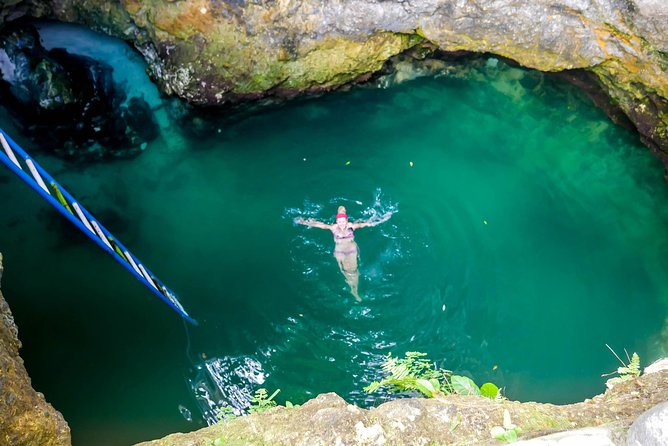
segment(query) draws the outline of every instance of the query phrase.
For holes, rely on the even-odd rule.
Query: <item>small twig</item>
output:
[[[611,347],[606,343],[606,346],[620,362],[623,366],[624,366],[628,365],[621,360],[621,359]]]
[[[277,389],[267,400],[268,401],[272,401],[275,396],[279,393],[281,389]]]

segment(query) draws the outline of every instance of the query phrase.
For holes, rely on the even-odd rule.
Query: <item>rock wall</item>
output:
[[[215,0],[60,0],[53,2],[34,0],[15,0],[12,5],[1,7],[0,15],[5,21],[23,15],[55,18],[63,21],[78,22],[130,41],[143,53],[150,66],[152,75],[165,92],[178,95],[193,103],[207,105],[324,90],[366,78],[381,68],[387,59],[409,48],[420,45],[445,51],[465,51],[496,54],[516,61],[524,66],[545,71],[585,69],[593,73],[612,101],[622,109],[636,126],[645,142],[664,162],[668,162],[668,2],[657,0],[425,0],[417,2],[406,0]]]
[[[71,445],[70,430],[62,415],[46,402],[44,396],[33,389],[22,360],[19,355],[21,344],[18,338],[18,331],[9,308],[0,291],[0,445],[15,446],[54,446]],[[2,261],[2,256],[0,253],[0,280],[3,272]]]
[[[142,446],[217,446],[266,445],[281,446],[380,445],[475,445],[503,444],[492,439],[489,431],[495,426],[503,426],[504,410],[509,411],[512,423],[522,428],[521,438],[525,439],[568,430],[574,431],[561,433],[559,437],[581,438],[579,443],[565,440],[559,444],[606,445],[626,445],[626,432],[637,417],[658,404],[668,400],[668,370],[662,370],[617,385],[603,394],[581,403],[559,406],[529,402],[495,401],[482,397],[454,395],[435,399],[401,399],[385,403],[376,408],[365,410],[348,404],[335,394],[323,394],[299,407],[292,408],[278,407],[261,414],[255,414],[222,422],[210,427],[186,434],[173,434],[162,439],[139,444]],[[544,446],[557,444],[552,439],[537,444]],[[578,430],[595,426],[599,429]]]
[[[22,16],[55,18],[62,21],[77,22],[132,42],[148,61],[152,76],[165,92],[177,95],[195,104],[211,105],[325,90],[364,79],[381,68],[388,58],[415,46],[451,52],[460,51],[491,53],[514,60],[526,67],[547,71],[583,69],[592,73],[611,99],[635,124],[644,141],[668,166],[668,2],[661,0],[254,0],[14,0],[0,7],[0,18],[4,22]]]

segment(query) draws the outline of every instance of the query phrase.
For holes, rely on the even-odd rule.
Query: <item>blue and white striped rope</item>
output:
[[[79,203],[64,189],[0,128],[0,140],[3,150],[0,154],[0,160],[34,190],[104,250],[111,255],[134,276],[175,311],[193,325],[197,325],[197,321],[190,317],[181,304],[174,293],[163,284]],[[19,159],[23,160],[31,175],[26,172]]]

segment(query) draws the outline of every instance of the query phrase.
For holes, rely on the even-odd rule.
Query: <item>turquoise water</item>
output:
[[[176,293],[201,326],[186,329],[177,316],[89,241],[75,232],[10,173],[0,173],[0,247],[5,263],[2,288],[19,325],[24,357],[34,385],[69,420],[75,444],[126,444],[203,426],[221,404],[241,405],[256,388],[281,389],[278,400],[299,403],[322,392],[333,391],[360,405],[380,404],[386,395],[365,395],[361,389],[377,376],[385,355],[421,350],[445,368],[505,387],[508,398],[558,403],[578,401],[604,391],[604,374],[618,367],[606,345],[639,353],[644,364],[667,352],[668,340],[660,334],[666,327],[668,296],[668,193],[660,166],[629,132],[613,125],[574,88],[538,74],[482,60],[457,66],[449,75],[417,79],[387,88],[366,88],[287,105],[234,123],[224,122],[206,137],[190,138],[179,129],[162,125],[164,135],[135,160],[76,167],[42,155],[38,160]],[[331,253],[334,241],[328,232],[292,224],[298,215],[330,221],[342,203],[354,221],[390,211],[392,218],[382,225],[358,230],[362,304],[353,299]],[[24,136],[16,133],[3,110],[0,125],[28,150],[36,150]]]

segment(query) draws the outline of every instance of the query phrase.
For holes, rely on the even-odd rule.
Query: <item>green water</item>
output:
[[[293,104],[220,127],[205,138],[189,139],[174,128],[137,159],[76,168],[44,156],[37,159],[176,293],[201,326],[186,330],[178,317],[93,244],[70,230],[38,197],[7,173],[0,173],[0,249],[6,258],[2,289],[14,312],[24,345],[23,354],[35,387],[62,412],[72,427],[75,444],[126,444],[200,427],[222,401],[240,404],[256,388],[282,389],[278,399],[299,403],[322,392],[333,391],[360,405],[380,404],[386,395],[367,396],[360,390],[379,375],[379,365],[389,352],[399,356],[408,350],[427,352],[440,366],[503,386],[509,399],[562,403],[578,401],[604,391],[604,374],[619,365],[604,344],[639,352],[644,364],[665,353],[668,341],[660,336],[668,315],[668,193],[660,166],[629,132],[612,124],[573,87],[501,64],[494,68],[480,64],[466,79],[449,76],[413,80],[388,89],[360,89]],[[333,245],[331,233],[292,224],[297,215],[331,221],[339,204],[345,205],[353,220],[391,211],[392,218],[382,225],[358,230],[362,303],[355,303],[331,253]],[[19,134],[16,139],[30,149],[30,143]]]

